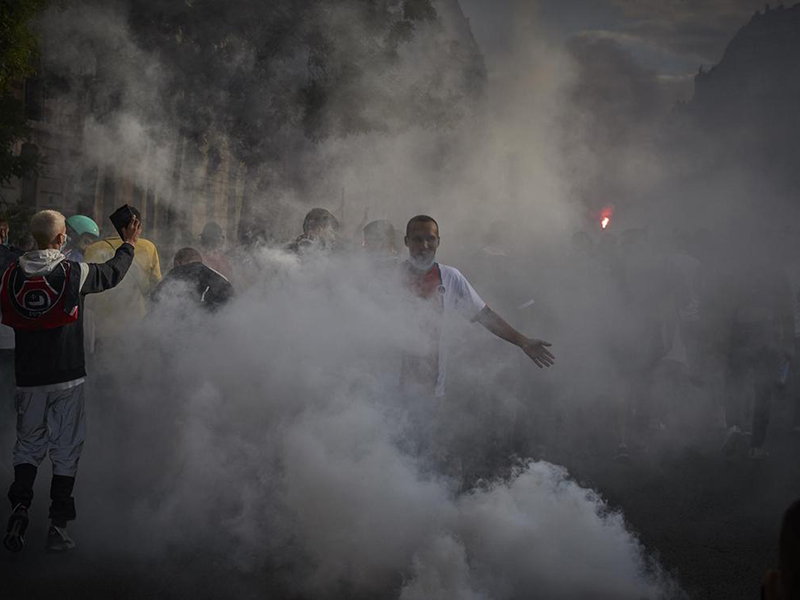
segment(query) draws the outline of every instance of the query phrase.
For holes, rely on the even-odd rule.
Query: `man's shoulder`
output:
[[[157,253],[157,249],[154,243],[148,240],[143,238],[139,238],[135,244],[136,249],[141,249],[146,251],[150,254]]]
[[[3,246],[0,246],[0,271],[5,271],[5,269],[15,262],[23,253],[22,251],[15,248],[11,248]]]
[[[221,273],[215,269],[204,264],[202,264],[203,269],[203,273],[206,278],[213,282],[217,285],[226,287],[231,285],[228,279]]]
[[[443,280],[447,279],[463,281],[467,281],[466,277],[456,268],[451,266],[440,264],[439,265],[440,272]]]
[[[87,247],[84,253],[84,257],[87,257],[96,254],[108,253],[110,251],[115,251],[122,243],[121,239],[117,238],[103,238]]]
[[[0,257],[12,257],[16,258],[22,255],[23,251],[13,246],[8,246],[0,245]]]

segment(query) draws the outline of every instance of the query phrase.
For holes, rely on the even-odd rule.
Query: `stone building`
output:
[[[171,164],[159,164],[157,170],[171,172],[170,188],[152,181],[146,168],[137,173],[127,170],[124,164],[112,168],[98,164],[88,164],[84,147],[84,137],[87,115],[67,97],[51,93],[40,79],[28,79],[18,88],[18,98],[23,99],[32,137],[17,148],[18,153],[39,155],[43,160],[39,174],[3,186],[1,190],[3,200],[9,203],[20,202],[33,210],[56,209],[67,215],[84,214],[94,218],[105,235],[112,230],[107,218],[118,206],[126,203],[137,207],[142,213],[147,236],[166,244],[189,243],[198,236],[206,222],[213,220],[219,223],[230,237],[234,237],[241,213],[245,168],[232,158],[223,139],[202,148],[193,148],[183,139],[177,147],[148,147],[142,164],[152,165],[168,156]],[[180,215],[166,196],[185,197],[190,194],[196,198],[191,211]],[[186,157],[192,155],[191,167]]]

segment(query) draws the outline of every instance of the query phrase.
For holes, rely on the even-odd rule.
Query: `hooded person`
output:
[[[24,254],[5,271],[0,282],[0,320],[15,331],[15,406],[17,413],[17,437],[13,452],[14,480],[7,495],[13,508],[4,539],[5,548],[15,552],[22,550],[37,469],[49,451],[53,472],[50,491],[51,503],[47,547],[48,551],[66,551],[75,546],[66,531],[66,524],[76,516],[72,492],[86,433],[84,406],[84,383],[86,375],[83,339],[84,297],[114,288],[124,278],[134,258],[134,248],[141,230],[141,223],[135,216],[122,231],[123,239],[113,256],[103,264],[89,264],[70,261],[60,252],[67,240],[65,217],[56,211],[46,210],[33,215],[29,226],[39,248]]]
[[[210,311],[215,311],[229,301],[234,296],[234,291],[229,281],[221,274],[205,265],[200,252],[193,248],[187,247],[179,250],[174,257],[174,266],[154,290],[152,297],[153,303],[158,304],[169,299],[180,300],[183,306],[187,303],[201,306]]]

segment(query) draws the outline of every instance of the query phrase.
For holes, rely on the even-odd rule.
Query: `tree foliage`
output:
[[[14,153],[14,147],[17,142],[26,138],[29,133],[23,103],[15,96],[14,88],[35,72],[38,55],[37,37],[31,27],[32,20],[45,6],[47,0],[0,0],[0,182],[7,183],[13,178],[29,175],[38,168],[38,158],[30,156],[21,156]]]

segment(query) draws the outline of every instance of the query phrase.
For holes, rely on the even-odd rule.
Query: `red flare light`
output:
[[[600,214],[601,219],[600,222],[602,229],[605,230],[609,227],[611,220],[612,215],[613,217],[613,207],[608,206],[602,210]]]

